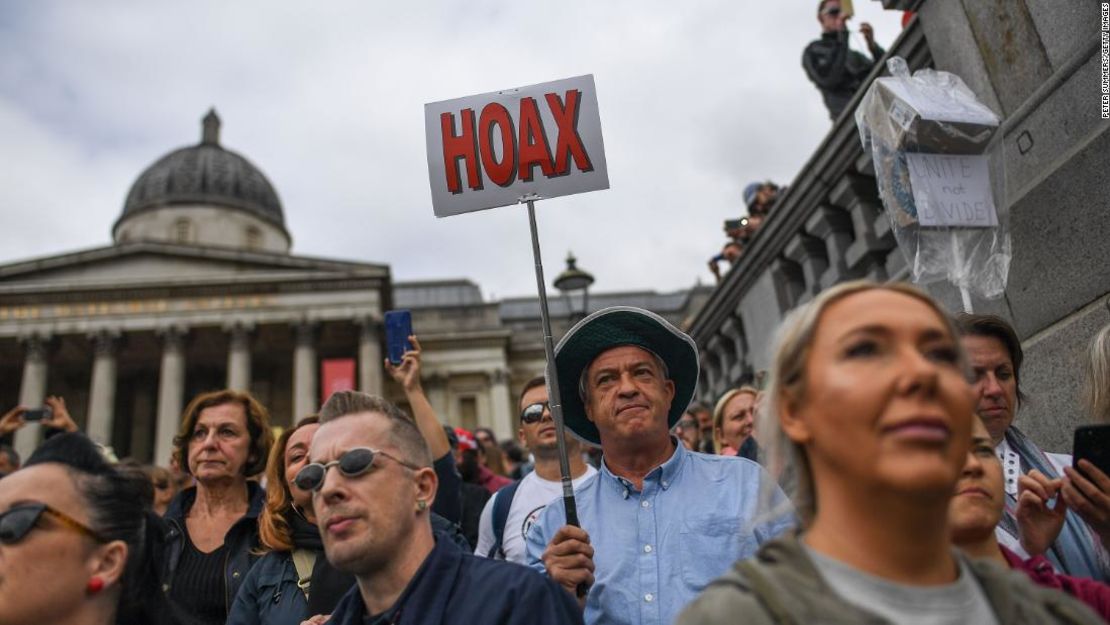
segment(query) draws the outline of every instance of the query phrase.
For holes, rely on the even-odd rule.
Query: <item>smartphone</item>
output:
[[[1093,464],[1103,472],[1110,475],[1110,425],[1088,425],[1077,427],[1074,434],[1073,455],[1073,466],[1078,472],[1079,468],[1079,460],[1085,459]]]
[[[53,413],[49,407],[41,407],[43,408],[29,409],[25,410],[23,414],[23,420],[26,422],[40,422],[49,417]]]
[[[386,312],[384,321],[386,338],[387,354],[390,361],[393,365],[398,365],[402,362],[403,354],[413,348],[407,338],[412,335],[411,312],[407,310],[392,310]]]
[[[742,219],[732,219],[724,221],[724,230],[727,231],[732,230],[736,230],[742,228],[744,224]]]

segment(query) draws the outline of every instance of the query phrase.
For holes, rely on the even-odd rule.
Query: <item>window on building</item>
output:
[[[245,243],[245,247],[249,250],[256,250],[261,248],[262,242],[262,233],[260,229],[255,226],[248,226],[245,230],[245,235],[244,239]]]
[[[178,243],[190,243],[193,239],[193,226],[191,221],[186,218],[179,218],[174,222],[172,236],[173,240]]]
[[[478,427],[477,418],[478,411],[477,408],[477,398],[473,396],[464,396],[459,398],[459,414],[461,427],[472,432]]]

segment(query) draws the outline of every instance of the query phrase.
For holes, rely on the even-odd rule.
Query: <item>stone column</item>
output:
[[[293,358],[294,379],[293,400],[293,422],[318,411],[317,392],[317,363],[315,343],[317,324],[313,323],[300,323],[295,326],[295,344]]]
[[[171,327],[161,332],[163,347],[159,380],[156,435],[154,463],[160,466],[168,466],[173,452],[173,439],[179,430],[184,397],[185,375],[185,358],[184,349],[185,329],[176,327]]]
[[[250,324],[237,323],[225,328],[229,334],[229,348],[227,366],[227,388],[232,390],[249,391],[251,383],[251,332],[253,328]]]
[[[359,328],[358,362],[359,390],[376,395],[383,395],[383,359],[380,341],[381,322],[368,318],[357,321]]]
[[[429,402],[433,409],[438,419],[442,423],[448,423],[453,426],[457,424],[449,418],[450,416],[447,403],[446,390],[448,380],[446,376],[436,373],[426,374],[424,375],[423,386]]]
[[[48,368],[47,363],[47,339],[37,336],[32,336],[24,339],[25,358],[19,396],[19,404],[29,408],[38,408],[43,406],[46,390]],[[25,461],[38,445],[42,434],[42,426],[38,423],[28,423],[15,432],[14,447]]]
[[[94,359],[91,380],[88,409],[87,432],[89,437],[96,442],[106,445],[112,445],[113,424],[117,381],[117,367],[116,356],[117,344],[121,334],[117,331],[100,331],[90,337],[94,344]]]
[[[491,423],[498,440],[514,437],[513,414],[509,389],[509,372],[504,369],[497,369],[489,373],[490,389]]]

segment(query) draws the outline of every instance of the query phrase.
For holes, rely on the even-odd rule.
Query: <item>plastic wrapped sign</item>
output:
[[[947,280],[960,288],[966,309],[970,309],[970,291],[987,298],[999,298],[1005,290],[1011,256],[1001,141],[994,140],[1000,119],[978,100],[957,75],[924,69],[910,77],[903,58],[892,58],[887,64],[892,76],[875,79],[855,113],[864,148],[872,154],[879,191],[897,241],[911,267],[913,280],[919,284]]]

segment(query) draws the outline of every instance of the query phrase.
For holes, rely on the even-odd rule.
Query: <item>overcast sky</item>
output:
[[[432,213],[425,152],[423,110],[425,103],[591,73],[595,75],[611,189],[537,203],[548,284],[561,271],[568,248],[597,279],[593,292],[642,289],[669,291],[712,280],[705,262],[722,244],[721,220],[741,214],[741,189],[749,181],[766,178],[788,184],[831,126],[820,97],[800,67],[801,50],[819,34],[814,0],[772,2],[619,0],[416,2],[57,2],[0,2],[0,263],[107,245],[129,187],[143,170],[168,151],[199,142],[201,117],[214,105],[223,121],[221,144],[246,156],[268,176],[281,198],[296,254],[389,264],[395,280],[466,277],[478,282],[487,298],[535,294],[526,212],[515,206],[437,220]],[[873,23],[879,43],[887,48],[898,34],[900,13],[882,11],[879,1],[857,0],[857,19]],[[863,40],[855,33],[851,46],[863,50]]]

